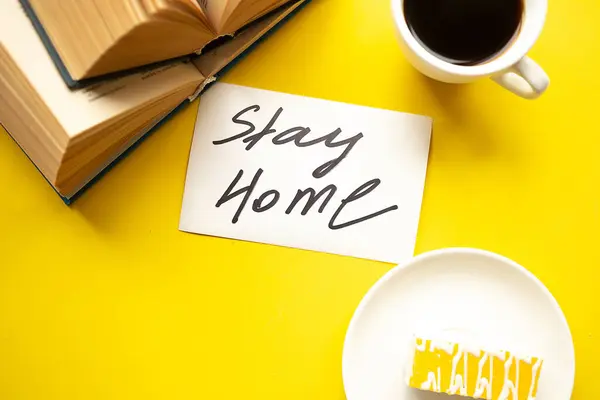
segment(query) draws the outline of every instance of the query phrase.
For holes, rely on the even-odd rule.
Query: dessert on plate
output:
[[[522,357],[508,351],[484,349],[459,343],[421,338],[415,338],[412,364],[408,378],[408,385],[416,389],[480,399],[495,400],[532,400],[536,399],[537,387],[543,362],[540,358],[532,357]]]

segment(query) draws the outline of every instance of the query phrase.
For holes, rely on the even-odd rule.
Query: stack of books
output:
[[[66,202],[70,201],[134,144],[183,104],[193,100],[231,63],[277,25],[298,11],[307,0],[23,0],[0,0],[0,122]]]

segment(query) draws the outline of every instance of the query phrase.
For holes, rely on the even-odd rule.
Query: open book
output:
[[[65,79],[70,85],[74,82],[194,53],[200,53],[207,44],[219,37],[226,35],[233,35],[242,27],[282,5],[289,0],[68,0],[21,0],[22,3],[63,73]]]
[[[290,2],[243,30],[233,39],[192,60],[176,61],[103,81],[78,89],[70,89],[65,84],[40,38],[18,2],[11,0],[0,0],[0,121],[6,129],[62,197],[67,201],[146,133],[180,105],[196,97],[208,83],[215,80],[217,73],[277,24],[299,8],[305,1]]]

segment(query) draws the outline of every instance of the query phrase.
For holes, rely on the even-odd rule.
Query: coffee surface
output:
[[[506,48],[515,36],[519,29],[523,12],[523,0],[404,0],[405,19],[413,35],[427,50],[443,60],[459,65],[474,65],[487,61]]]

